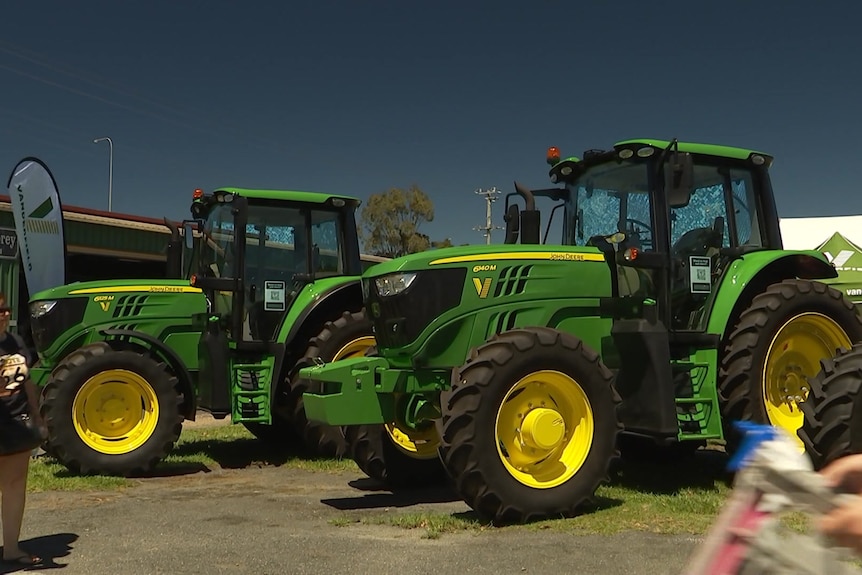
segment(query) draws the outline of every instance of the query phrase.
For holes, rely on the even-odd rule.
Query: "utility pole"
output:
[[[113,161],[113,143],[111,137],[103,137],[92,140],[95,145],[96,144],[103,141],[107,141],[109,145],[109,175],[108,198],[108,212],[112,212],[112,183]]]
[[[500,226],[492,226],[492,204],[497,198],[496,196],[501,192],[494,187],[493,186],[492,188],[483,190],[478,188],[475,193],[481,196],[484,196],[486,203],[486,221],[484,227],[479,226],[472,228],[475,230],[482,231],[486,239],[486,244],[491,244],[491,232],[495,229],[504,229]]]

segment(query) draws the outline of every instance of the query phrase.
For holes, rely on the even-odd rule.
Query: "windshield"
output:
[[[589,167],[573,181],[567,184],[566,215],[567,220],[564,229],[564,242],[569,245],[585,246],[593,236],[608,236],[618,232],[624,232],[632,245],[644,250],[653,249],[651,202],[649,191],[648,163],[644,161],[614,161]]]

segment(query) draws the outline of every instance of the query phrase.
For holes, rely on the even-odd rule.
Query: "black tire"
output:
[[[433,457],[419,459],[410,455],[395,445],[384,425],[358,425],[344,427],[349,455],[363,472],[371,478],[391,488],[417,487],[437,484],[445,481],[445,471],[435,451]]]
[[[373,328],[371,320],[363,312],[345,312],[338,319],[326,323],[320,333],[310,340],[305,353],[297,365],[312,365],[318,357],[326,363],[341,359],[363,356],[366,350],[376,343],[373,337]],[[294,429],[310,452],[318,455],[342,458],[347,452],[347,444],[341,426],[331,426],[308,420],[304,410],[303,394],[310,390],[311,381],[299,377],[297,373],[291,380],[288,401],[291,406]]]
[[[800,405],[805,420],[798,434],[815,468],[819,469],[841,457],[862,452],[862,359],[862,345],[857,345],[849,350],[844,349],[834,358],[823,361],[822,369],[815,378],[810,378],[811,388],[807,400]]]
[[[442,419],[438,422],[441,438],[440,455],[458,493],[474,510],[498,523],[512,523],[575,515],[592,499],[599,485],[608,480],[609,465],[617,456],[617,437],[621,428],[616,411],[621,398],[613,387],[613,374],[601,361],[599,355],[574,336],[544,327],[511,330],[496,336],[473,352],[465,365],[453,373],[451,389],[441,393]],[[561,412],[574,404],[573,397],[588,405],[593,421],[592,427],[583,428],[592,437],[581,462],[553,483],[531,486],[516,478],[509,450],[503,451],[497,445],[510,445],[498,432],[498,417],[504,421],[503,411],[509,399],[515,400],[518,395],[507,396],[531,374],[542,374],[543,378],[559,373],[560,390],[548,392],[548,404],[559,408],[558,414],[566,423],[566,416]],[[556,463],[562,455],[557,450],[578,446],[563,435],[556,446],[546,451],[549,455],[534,462]],[[511,429],[512,438],[525,438],[518,430],[534,407],[531,403],[524,406],[525,412],[516,414],[518,422]],[[517,393],[528,392],[524,397],[529,397],[534,388],[520,388]],[[577,428],[566,424],[563,433],[567,435]],[[542,389],[547,383],[544,378],[535,389]]]
[[[183,417],[180,410],[182,397],[177,388],[177,379],[164,364],[138,351],[113,349],[106,342],[97,342],[83,347],[71,353],[58,364],[45,387],[40,410],[47,427],[51,454],[72,471],[80,474],[133,475],[148,472],[171,451],[181,432]],[[140,392],[150,394],[151,407],[158,412],[157,418],[148,421],[145,412],[134,414],[144,400]],[[113,408],[115,426],[102,420],[96,421],[99,412],[106,404]],[[135,431],[140,434],[137,438],[131,432],[136,430],[121,428],[143,424],[154,427]],[[86,442],[82,437],[79,428],[89,436]],[[116,399],[127,390],[130,394],[120,399]],[[99,377],[108,379],[99,383]]]
[[[862,320],[853,304],[837,290],[817,281],[790,279],[769,286],[764,292],[756,296],[748,308],[742,312],[734,328],[724,344],[718,377],[718,391],[721,408],[722,422],[729,453],[735,449],[740,439],[739,432],[732,427],[733,420],[779,425],[795,436],[802,422],[796,401],[786,399],[805,396],[807,388],[806,378],[814,377],[820,368],[819,362],[833,355],[841,347],[848,345],[826,329],[816,329],[822,317],[829,318],[842,329],[851,344],[862,339]],[[790,326],[792,321],[799,322],[794,328],[805,334],[811,334],[811,341],[822,337],[822,345],[815,345],[808,355],[779,353],[774,356],[777,373],[773,381],[763,375],[770,358],[770,348],[784,326]],[[785,403],[780,403],[779,393],[784,393]],[[767,403],[765,393],[776,399]],[[789,414],[786,418],[780,415],[780,408]],[[778,385],[784,386],[788,391],[778,391]],[[822,353],[815,353],[822,347]]]

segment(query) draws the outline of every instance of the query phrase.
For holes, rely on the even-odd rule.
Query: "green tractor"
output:
[[[41,411],[49,432],[45,449],[73,472],[123,475],[148,470],[168,453],[179,436],[183,418],[195,419],[194,390],[197,384],[197,345],[201,330],[193,325],[192,316],[206,312],[206,301],[201,290],[190,286],[183,270],[191,255],[192,229],[164,219],[172,234],[167,247],[167,276],[174,279],[142,279],[78,282],[37,292],[30,298],[30,330],[40,361],[29,371],[33,380],[41,390]]]
[[[561,158],[556,148],[549,149],[550,179],[561,187],[532,191],[515,184],[524,209],[506,199],[506,245],[461,247],[409,255],[377,266],[362,276],[366,308],[375,328],[376,351],[370,356],[303,368],[299,375],[309,381],[304,405],[308,419],[344,428],[350,454],[367,475],[397,486],[447,474],[462,498],[477,512],[499,522],[519,522],[577,514],[607,476],[610,464],[628,442],[674,447],[702,445],[709,440],[739,441],[731,424],[735,419],[769,423],[795,435],[803,420],[798,406],[808,393],[807,378],[819,372],[821,360],[862,339],[862,320],[850,300],[820,281],[837,273],[820,252],[783,250],[768,170],[773,158],[760,152],[715,145],[649,140],[622,141],[607,151],[589,150],[580,158]],[[555,213],[561,212],[559,245],[543,245],[537,199],[554,204],[544,236],[548,238]]]
[[[249,394],[245,388],[227,386],[219,378],[201,377],[199,350],[202,333],[207,323],[209,302],[220,302],[221,295],[205,294],[201,288],[190,285],[188,270],[196,269],[202,256],[210,274],[219,265],[234,266],[232,247],[222,236],[233,223],[233,209],[240,207],[255,214],[288,214],[296,220],[264,229],[255,219],[248,225],[257,226],[249,267],[257,275],[251,293],[261,294],[252,314],[254,331],[271,325],[285,314],[270,310],[273,304],[290,308],[291,337],[298,337],[302,351],[322,328],[323,316],[337,324],[345,321],[339,314],[361,310],[361,295],[357,280],[361,267],[384,259],[359,255],[353,218],[354,200],[305,192],[256,191],[226,188],[209,195],[196,190],[192,207],[194,218],[180,227],[165,220],[173,232],[168,252],[170,274],[186,279],[102,281],[70,284],[43,291],[31,297],[31,328],[40,361],[31,371],[35,383],[42,388],[42,411],[49,432],[46,450],[74,472],[129,475],[148,471],[168,454],[181,434],[183,419],[194,420],[198,409],[209,411],[218,419],[231,414],[233,423],[241,423],[261,439],[283,443],[293,437],[292,412],[301,409],[301,393],[293,393],[291,407],[272,414],[270,405],[286,403],[289,392],[281,382],[263,393]],[[327,286],[314,291],[319,282],[306,280],[305,287],[314,294],[298,303],[270,304],[265,282],[295,275],[312,278],[328,275]],[[293,251],[292,245],[322,246],[319,264],[327,275],[310,266]],[[318,342],[314,354],[335,359],[340,355],[326,355],[325,342]],[[321,426],[305,424],[295,425],[310,437]],[[302,218],[318,218],[320,212],[330,217],[328,221],[306,221]],[[275,262],[271,259],[290,252],[294,258]],[[252,412],[247,409],[250,398],[259,409]],[[344,305],[337,315],[330,305]],[[285,233],[294,244],[285,243]],[[283,357],[291,362],[292,352]],[[339,433],[332,436],[343,443]],[[262,394],[271,397],[262,403]]]
[[[316,454],[342,456],[347,444],[340,429],[307,421],[302,403],[307,381],[296,377],[298,369],[317,360],[334,361],[363,355],[375,342],[371,320],[364,314],[360,278],[365,265],[387,260],[360,254],[354,213],[360,201],[352,197],[295,192],[286,203],[284,192],[225,189],[214,192],[207,200],[207,216],[201,228],[202,238],[191,285],[203,290],[208,306],[201,323],[202,332],[199,344],[200,392],[207,409],[218,414],[230,414],[233,422],[242,422],[260,437],[299,433],[306,447]]]

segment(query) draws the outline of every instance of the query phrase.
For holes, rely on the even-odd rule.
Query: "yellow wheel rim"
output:
[[[519,381],[509,390],[498,411],[496,423],[496,442],[498,454],[506,469],[516,480],[529,487],[543,489],[559,486],[573,477],[585,462],[592,444],[595,426],[591,404],[581,386],[571,377],[558,371],[542,370],[530,374]]]
[[[121,369],[115,369],[98,373],[86,381],[75,396],[72,408],[75,430],[86,445],[98,452],[110,455],[118,455],[132,452],[140,447],[151,437],[157,426],[159,411],[158,398],[149,383],[137,373]]]
[[[388,424],[384,426],[386,431],[394,445],[401,451],[410,457],[416,459],[431,459],[437,457],[437,451],[440,443],[439,436],[434,425],[430,425],[426,428],[420,430],[404,429],[395,424]]]
[[[788,432],[802,449],[802,443],[796,434],[804,419],[798,405],[807,398],[809,386],[806,378],[815,376],[820,370],[820,361],[825,358],[832,357],[839,347],[851,348],[850,339],[844,330],[832,319],[819,313],[803,313],[790,319],[778,330],[769,347],[763,369],[762,392],[767,415],[770,423]]]
[[[332,361],[336,361],[346,359],[363,356],[367,349],[377,344],[374,336],[363,336],[351,341],[338,350],[338,352],[333,357]]]

